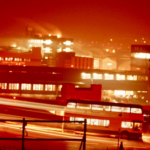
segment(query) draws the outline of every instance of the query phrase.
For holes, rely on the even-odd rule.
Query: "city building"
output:
[[[27,51],[19,51],[15,49],[10,48],[10,47],[6,49],[6,47],[1,47],[0,50],[0,65],[11,65],[15,66],[13,65],[19,66],[17,65],[22,66],[41,66],[41,59],[42,61],[41,52],[41,48],[39,47],[32,47],[32,49]]]
[[[73,84],[63,84],[62,86],[61,93],[61,97],[57,97],[56,100],[60,102],[65,104],[66,103],[68,99],[76,99],[81,100],[96,101],[98,102],[101,101],[101,96],[102,86],[101,84],[95,85],[97,84],[91,84],[91,87],[87,88],[80,88],[75,86],[77,85]]]
[[[13,47],[0,47],[0,65],[15,65],[34,66],[44,66],[55,67],[72,68],[91,69],[93,69],[93,58],[75,56],[75,52],[64,52],[66,51],[60,52],[56,52],[54,56],[42,58],[41,49],[41,47],[33,47],[27,51],[19,50]]]
[[[146,73],[148,73],[149,69],[149,65],[150,53],[150,45],[131,45],[131,70],[138,71]]]
[[[73,51],[73,39],[68,38],[64,38],[57,36],[48,35],[44,36],[43,35],[39,36],[40,35],[36,36],[35,36],[28,38],[28,48],[33,47],[41,47],[41,51],[42,55],[43,58],[47,59],[49,59],[44,57],[55,56],[56,52],[63,52],[61,51],[69,52]]]
[[[58,52],[60,53],[56,53],[55,62],[56,60],[56,67],[72,68],[87,69],[93,69],[93,63],[94,59],[89,57],[83,57],[75,56],[75,52]]]
[[[20,49],[17,44],[14,44],[15,51],[10,48],[7,50],[0,49],[0,81],[1,93],[33,94],[54,95],[61,96],[61,87],[65,84],[71,84],[78,88],[89,88],[93,85],[101,85],[102,89],[100,90],[101,96],[101,101],[121,102],[130,103],[141,103],[148,104],[149,102],[150,88],[148,80],[149,76],[149,55],[150,45],[131,45],[131,60],[125,57],[122,59],[113,57],[109,57],[97,58],[76,56],[73,50],[73,39],[64,38],[57,36],[50,35],[44,36],[40,34],[35,35],[33,30],[27,34],[26,41],[27,48],[31,51],[25,52]]]
[[[54,95],[61,96],[61,88],[63,84],[75,84],[76,88],[90,88],[91,84],[102,85],[102,90],[99,92],[102,93],[101,100],[102,101],[120,102],[129,103],[147,104],[149,103],[147,95],[148,95],[148,74],[140,72],[134,71],[117,71],[111,70],[89,69],[63,68],[40,66],[36,67],[32,66],[4,66],[0,65],[0,77],[1,93],[8,93],[29,94],[33,94]]]

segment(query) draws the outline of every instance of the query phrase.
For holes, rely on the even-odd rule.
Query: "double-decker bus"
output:
[[[82,100],[71,100],[71,99],[67,101],[67,106],[65,107],[64,114],[64,120],[67,121],[81,121],[85,119],[87,119],[87,134],[95,134],[100,135],[105,134],[112,135],[117,137],[120,136],[121,138],[132,139],[141,139],[142,137],[142,129],[144,118],[143,119],[142,107],[141,105],[127,104],[121,103],[101,102],[94,102]],[[78,132],[82,132],[83,130],[83,124],[71,123],[64,123],[63,126],[64,131]]]

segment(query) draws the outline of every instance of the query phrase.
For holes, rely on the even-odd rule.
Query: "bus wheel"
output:
[[[121,138],[124,139],[128,139],[128,135],[129,137],[128,132],[122,132],[121,134]]]

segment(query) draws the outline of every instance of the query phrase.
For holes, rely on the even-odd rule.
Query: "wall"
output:
[[[84,100],[97,101],[101,101],[101,95],[102,85],[91,85],[91,88],[75,88],[75,84],[63,84],[61,91],[61,96],[62,94],[61,100],[65,102],[68,99],[77,99]]]

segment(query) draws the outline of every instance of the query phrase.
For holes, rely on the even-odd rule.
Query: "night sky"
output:
[[[132,36],[144,36],[149,37],[150,17],[150,0],[6,0],[1,3],[0,13],[1,23],[0,28],[1,34],[5,29],[5,33],[10,32],[10,28],[20,32],[24,26],[28,25],[35,26],[39,28],[44,32],[61,32],[63,36],[88,40],[99,40],[105,38],[115,38]]]
[[[26,26],[33,26],[37,32],[44,34],[57,34],[61,33],[63,37],[72,38],[76,40],[87,41],[99,41],[112,39],[135,38],[146,38],[150,41],[149,31],[150,27],[150,0],[6,0],[2,0],[0,7],[0,16],[1,20],[0,27],[0,36],[9,35],[21,35],[25,34],[25,30]]]

